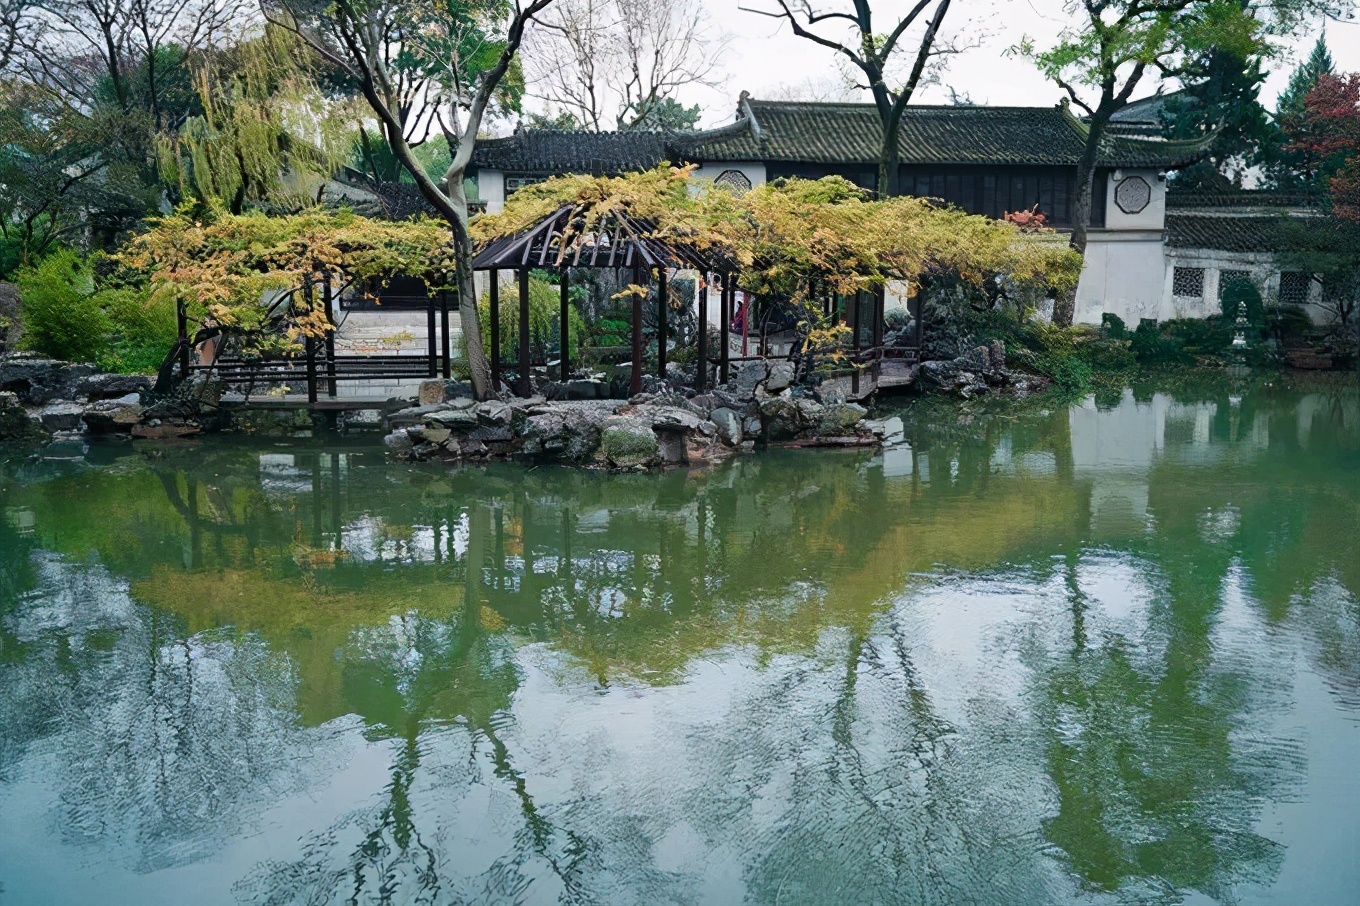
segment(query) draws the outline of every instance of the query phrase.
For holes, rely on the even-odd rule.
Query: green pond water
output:
[[[1040,409],[908,414],[907,441],[882,453],[761,453],[710,471],[618,476],[515,466],[455,471],[391,464],[376,447],[262,441],[95,447],[83,462],[11,462],[0,478],[0,904],[968,904],[1127,903],[1354,904],[1360,902],[1360,392],[1344,387],[1307,392],[1276,388],[1134,395]]]

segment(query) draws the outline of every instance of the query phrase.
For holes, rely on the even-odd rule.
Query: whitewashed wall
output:
[[[499,213],[503,210],[505,198],[504,189],[504,171],[496,169],[479,169],[477,176],[477,183],[478,199],[486,203],[488,213]]]
[[[1162,233],[1143,230],[1112,231],[1108,230],[1092,230],[1089,235],[1083,271],[1079,282],[1074,319],[1076,323],[1099,324],[1103,313],[1112,312],[1131,325],[1136,325],[1141,318],[1158,318],[1162,307],[1166,269]]]

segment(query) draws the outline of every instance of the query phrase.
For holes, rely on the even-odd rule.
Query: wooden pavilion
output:
[[[674,270],[697,270],[703,278],[699,281],[696,391],[704,392],[708,383],[708,365],[717,364],[720,383],[728,379],[730,366],[729,333],[736,288],[736,266],[723,255],[657,235],[655,223],[620,212],[611,213],[587,230],[581,205],[564,205],[532,226],[515,234],[490,240],[473,259],[473,270],[490,272],[490,336],[492,385],[499,386],[504,364],[501,360],[499,312],[500,270],[516,271],[519,297],[516,391],[527,397],[532,391],[529,330],[530,317],[529,276],[532,269],[556,269],[560,277],[560,377],[564,382],[571,377],[569,344],[570,268],[614,269],[631,273],[634,285],[650,285],[655,279],[658,328],[657,374],[664,378],[666,367],[667,318],[669,307],[669,271]],[[644,359],[642,294],[633,293],[631,317],[631,393],[641,392]],[[716,274],[720,282],[720,351],[716,363],[710,361],[707,339],[709,277]]]

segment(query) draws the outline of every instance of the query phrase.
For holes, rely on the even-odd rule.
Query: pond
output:
[[[618,476],[515,466],[451,471],[391,464],[376,447],[264,442],[94,448],[84,461],[11,463],[0,483],[0,904],[363,904],[1356,903],[1360,875],[1360,392],[1257,388],[1173,394],[1145,391],[1041,409],[930,411],[885,453],[761,453],[710,471]]]

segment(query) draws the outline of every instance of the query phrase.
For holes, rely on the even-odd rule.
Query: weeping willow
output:
[[[352,104],[329,101],[316,86],[315,62],[294,35],[270,26],[261,36],[199,60],[193,71],[193,84],[204,112],[187,119],[176,133],[159,136],[158,163],[165,182],[177,187],[181,198],[219,205],[236,214],[251,206],[291,212],[317,203],[316,186],[348,161],[359,117]]]

